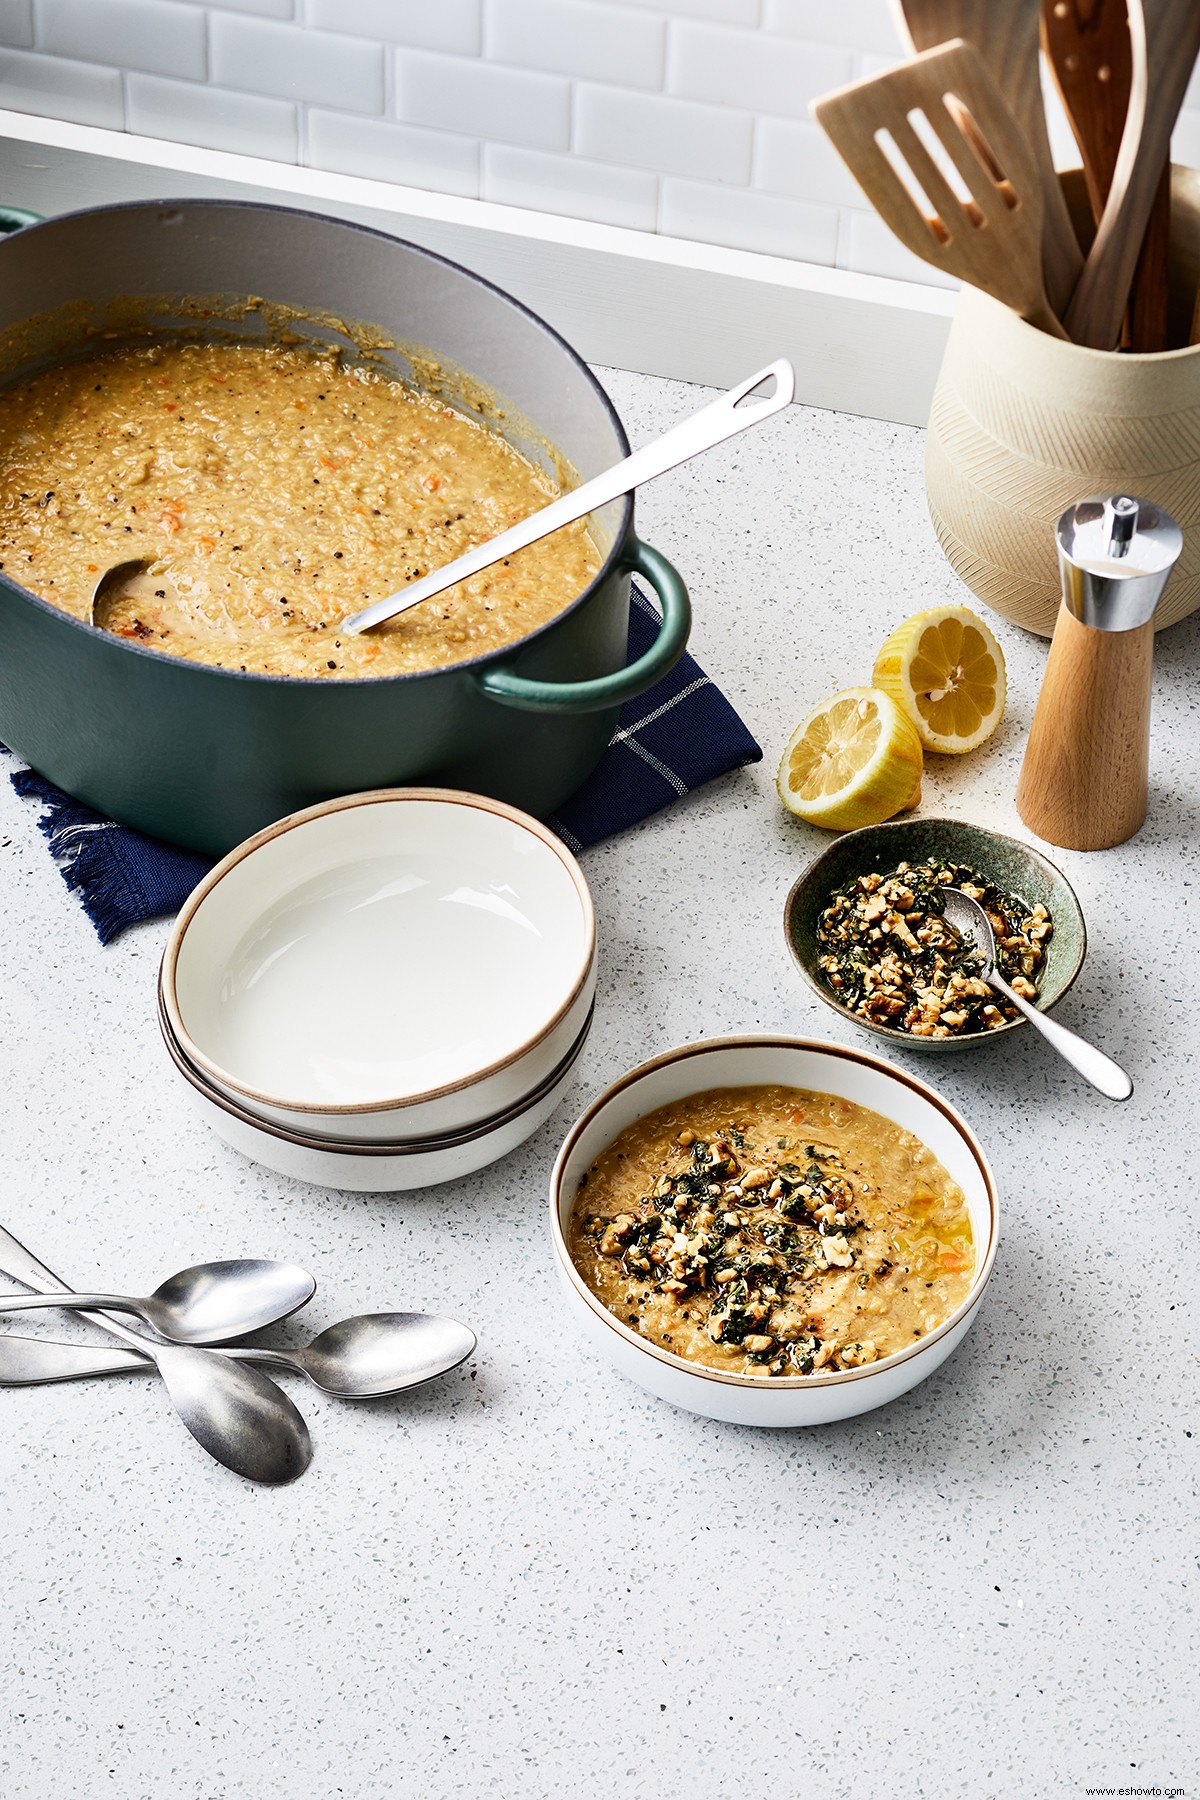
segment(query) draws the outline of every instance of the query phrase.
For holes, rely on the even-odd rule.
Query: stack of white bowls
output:
[[[194,890],[171,931],[159,976],[159,1019],[167,1051],[195,1106],[220,1137],[244,1155],[290,1176],[336,1188],[389,1193],[466,1176],[507,1154],[543,1124],[563,1098],[590,1027],[596,978],[594,912],[582,871],[562,842],[537,821],[499,802],[450,790],[399,788],[350,796],[289,816],[236,848]]]

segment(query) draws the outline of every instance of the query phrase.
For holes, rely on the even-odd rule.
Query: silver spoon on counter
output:
[[[98,1312],[86,1315],[155,1363],[176,1411],[189,1432],[218,1462],[250,1480],[275,1484],[289,1481],[301,1474],[311,1460],[312,1447],[306,1423],[286,1394],[257,1369],[241,1366],[212,1350],[152,1341]],[[37,1292],[66,1296],[69,1306],[73,1291],[0,1226],[0,1271]]]
[[[1014,990],[997,971],[995,938],[989,918],[979,903],[955,887],[945,886],[941,889],[944,902],[944,919],[965,943],[977,951],[983,960],[981,976],[1021,1013],[1064,1059],[1094,1087],[1111,1100],[1127,1100],[1133,1093],[1133,1082],[1126,1072],[1112,1059],[1061,1024],[1044,1014]]]
[[[269,1364],[299,1371],[326,1393],[344,1399],[377,1397],[417,1387],[457,1367],[476,1349],[476,1335],[458,1320],[406,1311],[354,1316],[326,1328],[305,1347],[285,1350],[238,1347],[222,1352],[232,1359]]]
[[[173,1275],[146,1298],[99,1293],[75,1294],[68,1301],[61,1294],[0,1295],[0,1314],[64,1306],[76,1311],[98,1308],[136,1314],[163,1338],[183,1345],[211,1345],[250,1334],[290,1316],[310,1301],[317,1287],[313,1276],[296,1266],[269,1260],[242,1259],[198,1265]]]
[[[287,1350],[243,1346],[209,1353],[234,1361],[267,1364],[299,1372],[328,1394],[345,1399],[382,1397],[420,1386],[455,1368],[475,1350],[476,1335],[455,1319],[415,1313],[385,1313],[354,1317],[327,1327],[308,1346]],[[103,1374],[145,1370],[147,1364],[142,1353],[107,1347],[79,1346],[0,1333],[0,1385],[25,1385]]]

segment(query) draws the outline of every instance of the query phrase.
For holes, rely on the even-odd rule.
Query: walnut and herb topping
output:
[[[793,1377],[860,1368],[901,1351],[940,1325],[966,1297],[975,1267],[971,1223],[964,1195],[929,1148],[895,1122],[837,1095],[771,1084],[707,1090],[671,1103],[633,1122],[598,1155],[580,1181],[567,1229],[570,1256],[587,1286],[617,1319],[666,1352],[731,1375],[757,1378]]]
[[[702,1326],[712,1344],[739,1350],[764,1375],[793,1375],[860,1366],[876,1359],[877,1349],[869,1337],[833,1338],[823,1335],[817,1284],[830,1271],[854,1271],[860,1288],[890,1272],[890,1262],[864,1257],[856,1241],[865,1228],[854,1181],[839,1154],[827,1145],[776,1137],[770,1147],[753,1143],[733,1124],[705,1138],[684,1127],[674,1141],[673,1169],[657,1178],[652,1190],[615,1215],[585,1214],[584,1232],[601,1257],[616,1260],[643,1304],[653,1296],[671,1296],[691,1323]],[[636,1325],[640,1315],[633,1310],[627,1320]]]
[[[1024,997],[1033,1000],[1053,923],[1045,905],[1031,905],[967,867],[950,863],[900,864],[890,874],[864,874],[836,892],[817,922],[818,966],[823,981],[841,1003],[868,1020],[921,1037],[943,1038],[998,1029],[1019,1013],[982,978],[983,958],[965,943],[944,918],[943,886],[957,887],[984,907],[995,934],[998,972]]]

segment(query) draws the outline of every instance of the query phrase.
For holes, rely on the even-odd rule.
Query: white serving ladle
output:
[[[337,629],[348,634],[359,634],[418,605],[626,493],[782,410],[794,398],[795,372],[787,359],[779,359],[733,388],[689,418],[591,480],[565,494],[500,535],[476,547],[441,568],[344,620]],[[756,390],[773,380],[774,388],[761,398]]]

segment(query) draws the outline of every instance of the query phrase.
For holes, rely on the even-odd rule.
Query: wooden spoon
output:
[[[1040,86],[1039,41],[1041,0],[891,0],[901,34],[918,53],[958,37],[972,44],[1010,110],[1032,155],[1044,200],[1042,259],[1047,294],[1056,313],[1064,314],[1083,267],[1083,259],[1052,159]]]
[[[1200,46],[1200,7],[1195,0],[1128,0],[1131,59],[1130,100],[1110,189],[1093,244],[1066,316],[1068,330],[1077,343],[1110,350],[1117,345],[1135,270],[1162,175],[1169,156],[1170,140]]]
[[[993,296],[1039,328],[1060,338],[1067,336],[1047,297],[1042,270],[1043,193],[1035,161],[1012,115],[974,48],[958,39],[874,77],[853,84],[813,102],[811,110],[885,222],[915,255]],[[913,123],[918,116],[948,158],[969,198],[961,199]],[[890,140],[896,154],[894,158],[881,140]]]
[[[1132,54],[1126,0],[1043,0],[1043,40],[1051,70],[1082,158],[1087,189],[1094,221],[1099,224],[1110,191],[1131,94]],[[1168,299],[1167,266],[1170,225],[1170,169],[1163,165],[1135,270],[1122,340],[1123,347],[1142,352],[1168,348]]]

